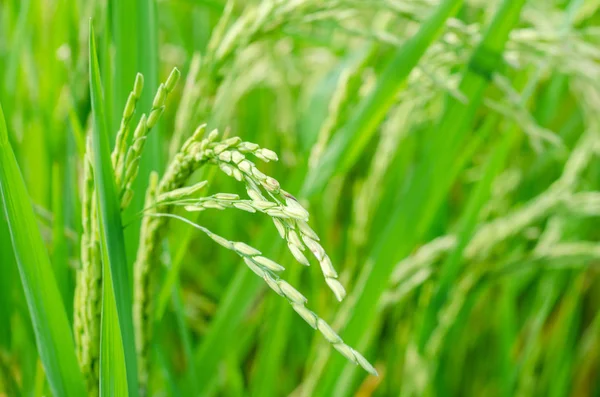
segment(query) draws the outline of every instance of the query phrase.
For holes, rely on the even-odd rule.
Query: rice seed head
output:
[[[258,192],[255,190],[251,188],[247,188],[247,193],[250,198],[255,202],[264,202],[266,201],[264,197]]]
[[[338,280],[334,278],[326,277],[326,282],[330,288],[332,290],[338,301],[342,301],[346,295],[346,292],[344,288]]]
[[[353,353],[354,350],[347,345],[342,342],[342,343],[333,344],[333,347],[337,350],[350,361],[356,362],[356,360]]]
[[[285,270],[285,268],[279,264],[268,258],[261,256],[256,256],[252,258],[254,262],[273,272],[280,272],[284,270]]]
[[[190,205],[184,206],[185,211],[190,212],[200,212],[205,210],[207,208],[205,208],[200,205],[196,205],[198,204],[194,205]]]
[[[199,125],[194,131],[192,135],[183,145],[180,151],[180,154],[186,153],[189,151],[190,147],[192,144],[196,144],[201,141],[206,129],[206,123]]]
[[[255,209],[256,208],[260,210],[264,210],[272,208],[277,206],[278,205],[270,201],[257,200],[253,200],[252,203]]]
[[[290,251],[296,260],[301,264],[305,266],[310,266],[310,263],[297,246],[291,243],[288,243],[288,247]]]
[[[165,103],[167,94],[167,90],[165,89],[165,85],[161,83],[159,86],[157,91],[153,100],[152,107],[153,109],[157,109],[163,107]]]
[[[275,208],[266,209],[264,212],[270,216],[272,217],[283,218],[290,218],[290,216],[286,213],[285,213],[283,208],[279,207],[273,207]]]
[[[226,139],[222,141],[222,144],[224,144],[229,147],[233,147],[236,146],[241,143],[241,138],[236,136],[235,137],[231,137]]]
[[[172,92],[180,78],[181,74],[181,72],[175,66],[171,72],[168,77],[165,83],[165,88],[167,92]]]
[[[113,167],[115,171],[115,178],[120,187],[125,187],[120,183],[122,182],[124,163],[128,154],[127,145],[127,140],[130,132],[129,125],[136,109],[137,103],[140,97],[143,83],[143,78],[139,73],[135,80],[133,89],[128,96],[123,112],[119,129],[117,133],[114,149],[111,154],[111,159]]]
[[[288,194],[284,194],[286,198],[286,204],[288,207],[292,207],[306,214],[305,216],[308,217],[308,211],[292,196]]]
[[[302,234],[315,241],[320,241],[320,240],[317,234],[310,227],[306,221],[305,221],[300,220],[296,222]]]
[[[301,211],[298,211],[298,209],[293,207],[284,207],[283,206],[282,211],[285,217],[290,217],[294,219],[300,220],[304,220],[308,219],[306,213]]]
[[[238,164],[245,159],[245,156],[238,151],[233,151],[231,154],[231,160],[236,164]]]
[[[227,150],[222,152],[218,156],[220,160],[226,162],[230,162],[232,159],[232,152]],[[236,153],[235,151],[234,153]]]
[[[253,152],[259,149],[259,145],[254,143],[248,142],[242,142],[237,146],[237,150],[238,150],[242,152]]]
[[[148,118],[147,123],[147,129],[151,129],[157,124],[159,119],[164,111],[164,106],[161,107],[156,109],[151,112]]]
[[[263,161],[268,162],[269,160],[262,155],[259,151],[255,151],[254,153],[253,151],[254,156],[258,158]]]
[[[142,157],[138,156],[133,159],[133,160],[129,162],[125,175],[125,179],[126,181],[134,179],[137,175],[139,168],[139,163]]]
[[[255,152],[258,154],[259,152],[261,156],[268,161],[278,161],[278,157],[276,153],[275,152],[265,148],[261,148],[263,149],[259,149]]]
[[[298,235],[295,231],[290,229],[289,231],[288,229],[288,235],[287,237],[289,242],[296,246],[296,247],[302,251],[306,250],[304,245],[298,236]]]
[[[252,175],[252,164],[247,160],[243,160],[238,164],[238,168],[245,173],[249,175]]]
[[[134,194],[133,190],[127,187],[123,194],[121,200],[121,209],[123,210],[128,207],[131,202],[132,199]]]
[[[339,276],[338,275],[335,269],[332,264],[331,260],[328,255],[325,254],[324,258],[319,262],[322,270],[322,273],[328,278],[336,278]]]
[[[220,169],[227,175],[230,176],[234,175],[233,174],[233,168],[228,165],[224,164],[220,163],[222,164],[219,164]]]
[[[208,201],[204,201],[201,203],[202,207],[209,209],[211,209],[224,210],[226,207],[215,201],[214,201],[206,200]]]
[[[259,180],[262,183],[265,179],[266,181],[267,176],[255,167],[252,167],[252,176]]]
[[[235,249],[234,247],[234,243],[231,242],[222,237],[215,234],[209,234],[209,237],[214,241],[225,248],[230,249],[230,250]]]
[[[233,175],[236,180],[240,182],[243,180],[243,176],[241,172],[236,168],[232,168]]]
[[[196,155],[190,157],[197,163],[200,163],[207,155],[204,150],[196,145],[193,145],[191,149],[195,154]]]
[[[127,100],[124,110],[123,115],[123,119],[125,120],[129,120],[133,115],[135,111],[137,100],[134,93],[132,92],[131,92]]]
[[[235,202],[237,203],[233,203],[233,206],[238,209],[246,211],[251,213],[255,213],[256,211],[256,209],[250,205],[246,203],[242,202]]]
[[[263,278],[265,277],[265,273],[263,269],[256,265],[251,259],[247,257],[243,257],[243,259],[247,266],[256,274],[260,277]]]
[[[228,146],[222,143],[217,145],[213,148],[214,153],[217,155],[218,155],[224,151],[228,149]]]
[[[267,273],[266,272],[263,278],[269,287],[279,295],[283,297],[285,297],[277,281],[273,279],[271,275]]]
[[[307,302],[307,299],[303,295],[287,282],[284,280],[278,280],[278,284],[283,294],[292,302],[298,304],[303,304]]]
[[[135,156],[140,157],[142,151],[146,140],[148,136],[141,136],[133,141],[133,145],[131,147],[132,150],[130,152],[131,154],[130,159],[133,159]]]
[[[271,177],[267,177],[262,180],[261,179],[261,184],[268,190],[272,192],[278,192],[280,188],[280,186],[279,182],[275,179]]]
[[[191,196],[203,188],[209,183],[205,180],[188,187],[185,187],[173,190],[169,192],[165,193],[158,197],[157,202],[168,201],[172,201],[186,198]]]
[[[285,238],[286,232],[285,226],[284,225],[282,221],[276,218],[274,218],[272,219],[279,234],[281,238]]]
[[[201,181],[189,187],[185,188],[185,194],[186,196],[190,196],[202,189],[208,184],[208,181],[206,180],[202,181]]]
[[[138,139],[144,136],[147,128],[147,117],[145,113],[144,112],[140,118],[133,135],[134,139]]]
[[[144,79],[142,74],[137,72],[134,84],[133,93],[138,100],[141,96],[142,92],[144,83]]]
[[[308,219],[309,215],[308,211],[303,207],[300,204],[295,198],[288,193],[281,191],[284,195],[286,201],[286,205],[285,212],[290,214],[290,216],[306,221]]]
[[[237,242],[233,243],[233,249],[240,254],[246,256],[252,256],[261,255],[261,252],[254,248],[242,242]]]
[[[239,199],[239,195],[230,193],[218,193],[213,196],[213,197],[220,200],[237,200]]]
[[[315,257],[318,261],[322,261],[324,258],[326,254],[323,248],[320,244],[309,237],[302,235],[302,240],[304,243],[314,255]]]
[[[301,304],[292,304],[293,309],[314,329],[317,329],[318,318],[315,313],[314,313],[303,305]]]
[[[245,154],[250,153],[267,161],[277,161],[277,154],[267,149],[262,149],[256,145],[233,137],[217,143],[218,132],[214,130],[203,140],[205,126],[200,126],[194,133],[193,137],[187,140],[174,158],[175,166],[166,173],[165,190],[160,198],[168,197],[177,199],[189,197],[191,189],[182,187],[178,189],[198,166],[207,163],[217,165],[226,174],[244,183],[250,200],[240,200],[238,195],[226,193],[218,193],[213,196],[166,204],[171,206],[184,204],[186,210],[198,211],[207,208],[235,208],[251,212],[261,211],[271,216],[280,236],[287,240],[288,247],[296,260],[307,267],[310,263],[302,252],[307,246],[319,262],[326,281],[338,300],[342,300],[346,293],[342,285],[337,279],[337,274],[319,241],[319,236],[307,225],[308,212],[292,195],[281,189],[278,181],[261,172],[252,161],[248,160]],[[305,307],[306,297],[287,282],[277,277],[276,273],[284,270],[283,266],[272,260],[263,256],[260,251],[242,242],[233,242],[219,236],[198,225],[207,234],[217,243],[241,256],[245,264],[271,288],[278,294],[286,298],[298,314],[312,327],[318,329],[337,350],[351,361],[360,365],[371,373],[376,373],[372,365],[350,347],[344,344],[340,336],[312,311]],[[139,135],[144,138],[151,123],[147,121],[145,131]],[[139,144],[143,146],[143,138]]]
[[[208,142],[213,142],[217,139],[219,134],[218,131],[219,130],[213,129],[209,134],[207,138]]]
[[[357,351],[353,349],[353,355],[355,358],[358,365],[359,365],[366,370],[366,371],[375,376],[379,376],[377,371],[372,364],[371,364],[366,360],[364,356]]]
[[[94,207],[95,207],[93,171],[90,159],[91,149],[90,140],[88,136],[86,153],[83,160],[84,172],[84,179],[82,203],[82,226],[81,247],[81,266],[77,272],[74,306],[74,325],[77,354],[81,369],[89,388],[93,392],[94,385],[98,385],[98,371],[94,371],[94,362],[99,358],[99,333],[100,323],[101,291],[98,287],[98,281],[101,274],[101,265],[98,253],[98,234],[96,218]]]
[[[319,318],[317,322],[317,328],[329,342],[335,345],[338,344],[343,343],[343,342],[340,336],[323,320]]]

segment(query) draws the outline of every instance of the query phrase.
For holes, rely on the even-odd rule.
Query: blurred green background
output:
[[[166,238],[163,266],[155,293],[157,325],[153,344],[150,394],[158,396],[371,396],[423,395],[442,396],[600,396],[600,227],[600,1],[594,0],[261,0],[0,0],[0,97],[12,145],[27,185],[70,321],[73,314],[74,273],[79,266],[82,161],[86,135],[91,130],[87,46],[89,18],[93,17],[111,131],[116,134],[123,108],[137,72],[145,74],[144,108],[149,107],[158,84],[176,65],[183,77],[169,100],[162,122],[148,139],[131,209],[123,214],[128,261],[133,263],[139,237],[140,211],[151,170],[162,172],[168,160],[200,123],[276,151],[281,161],[261,167],[310,210],[311,221],[349,293],[339,305],[325,286],[317,265],[301,269],[279,240],[271,221],[259,215],[230,211],[206,211],[194,220],[229,239],[249,242],[289,269],[282,275],[306,295],[313,310],[333,325],[343,338],[373,362],[381,376],[373,378],[341,357],[235,256],[183,223],[171,223]],[[3,212],[0,218],[0,396],[49,396]],[[234,180],[211,174],[210,193],[240,191]]]

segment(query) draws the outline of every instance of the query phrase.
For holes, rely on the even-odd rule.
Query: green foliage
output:
[[[64,396],[80,396],[84,394],[84,384],[76,360],[72,333],[46,248],[41,236],[24,182],[9,141],[5,118],[0,106],[0,192],[2,199],[2,210],[6,220],[12,246],[2,248],[13,252],[19,271],[35,335],[35,341],[53,394]],[[10,324],[6,320],[5,327]]]
[[[593,0],[300,0],[204,1],[108,0],[6,1],[0,3],[0,95],[8,129],[0,122],[0,189],[3,205],[0,220],[0,395],[280,396],[349,395],[584,396],[599,394],[600,337],[599,293],[600,141],[600,2]],[[96,34],[87,29],[92,15]]]
[[[118,396],[125,395],[134,396],[138,394],[137,370],[133,329],[132,303],[125,251],[125,245],[121,217],[121,208],[110,155],[108,129],[93,27],[90,23],[89,41],[90,95],[91,99],[93,123],[92,143],[93,153],[93,168],[98,218],[103,281],[100,345],[100,395],[105,396]]]

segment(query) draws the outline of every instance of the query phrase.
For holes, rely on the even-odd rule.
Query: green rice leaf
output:
[[[100,238],[103,268],[103,291],[100,364],[100,391],[102,396],[136,396],[138,392],[137,369],[133,328],[131,295],[126,262],[125,247],[118,194],[111,162],[107,124],[93,27],[90,22],[89,42],[90,90],[94,123],[93,136],[93,164],[98,206]]]
[[[121,42],[134,41],[126,45],[134,45],[136,50],[135,56],[120,60],[121,68],[131,68],[132,64],[138,68],[127,72],[123,77],[124,88],[130,86],[137,71],[144,76],[144,87],[139,104],[139,109],[150,109],[159,84],[158,51],[158,35],[156,9],[156,2],[152,0],[128,0],[119,2],[114,6],[121,9],[120,13],[124,13],[126,19],[114,22],[121,24],[120,31],[122,35]],[[164,136],[161,132],[161,123],[159,122],[148,136],[140,160],[139,173],[133,184],[134,195],[131,203],[124,213],[125,220],[132,217],[143,208],[145,197],[143,193],[147,190],[151,171],[161,171],[164,166],[162,147],[168,146],[168,142],[164,142]],[[140,234],[140,223],[136,222],[125,229],[125,238],[130,266],[130,275],[133,268],[132,263],[137,250]],[[133,6],[136,14],[135,23],[131,22],[131,13],[126,8]],[[117,86],[116,93],[126,99],[128,94],[126,90],[120,91]],[[119,98],[115,98],[115,102],[120,102]],[[124,102],[120,105],[124,106]]]
[[[77,397],[85,395],[84,382],[77,363],[72,333],[45,245],[42,239],[24,182],[8,139],[8,135],[3,112],[0,105],[0,193],[12,243],[12,248],[16,259],[32,322],[39,354],[52,392],[56,396],[70,396]]]

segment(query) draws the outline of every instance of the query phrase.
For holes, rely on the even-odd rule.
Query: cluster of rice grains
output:
[[[148,381],[149,350],[152,334],[153,311],[151,295],[156,283],[155,277],[162,248],[161,240],[167,231],[168,218],[179,219],[206,233],[215,242],[239,255],[250,269],[278,294],[286,299],[297,313],[312,327],[319,330],[330,343],[344,356],[370,373],[377,374],[375,368],[358,352],[344,343],[340,336],[323,320],[305,306],[308,299],[278,275],[284,268],[254,248],[242,242],[230,241],[193,222],[173,213],[178,206],[191,213],[211,209],[237,209],[252,213],[260,212],[269,216],[295,259],[302,265],[309,266],[310,262],[305,253],[310,252],[319,263],[326,283],[340,302],[346,294],[329,257],[319,242],[319,238],[307,223],[309,214],[293,196],[281,188],[277,180],[262,173],[248,157],[253,157],[266,162],[279,160],[274,152],[236,137],[218,141],[218,131],[213,131],[207,134],[202,124],[182,146],[171,162],[161,179],[156,173],[151,174],[145,202],[139,245],[134,267],[134,297],[133,310],[140,385],[143,390]],[[88,150],[85,163],[83,205],[83,232],[81,248],[82,267],[78,273],[75,310],[76,340],[80,364],[88,382],[90,393],[97,394],[99,356],[101,291],[102,281],[94,192],[94,185]],[[131,187],[138,173],[140,158],[147,135],[157,122],[163,112],[167,95],[171,92],[179,77],[179,71],[175,69],[164,84],[160,85],[148,116],[142,115],[133,133],[131,146],[127,147],[130,125],[143,85],[142,75],[138,75],[125,107],[112,158],[117,184],[121,192],[121,206],[124,210],[130,202],[133,194]],[[235,194],[223,193],[197,198],[195,194],[208,183],[203,181],[191,186],[185,186],[192,173],[205,165],[216,165],[225,174],[244,184],[249,198],[244,199]]]
[[[173,214],[172,211],[177,205],[190,212],[230,208],[251,212],[261,212],[271,217],[281,237],[286,240],[289,250],[298,262],[308,266],[309,262],[304,253],[307,248],[318,261],[326,282],[338,300],[342,300],[345,295],[344,289],[337,279],[337,274],[314,231],[307,225],[308,213],[292,195],[282,189],[276,180],[262,173],[246,156],[251,155],[264,161],[278,160],[276,154],[253,143],[243,142],[238,138],[231,138],[217,142],[218,133],[214,130],[203,139],[205,126],[201,126],[183,146],[160,181],[155,174],[145,204],[147,210],[142,227],[142,236],[135,268],[135,293],[134,312],[141,364],[147,362],[146,356],[150,335],[152,310],[150,306],[149,294],[152,284],[152,270],[156,268],[159,255],[159,241],[166,223],[166,218],[176,218],[188,223],[205,233],[216,242],[240,255],[249,268],[260,277],[277,293],[287,299],[297,313],[314,328],[319,330],[334,347],[350,360],[372,373],[376,373],[375,369],[355,350],[343,343],[342,339],[316,314],[305,307],[306,298],[276,274],[285,269],[275,262],[261,255],[260,251],[242,242],[232,242],[191,221]],[[249,199],[242,199],[236,194],[222,193],[200,198],[192,197],[206,182],[187,187],[183,187],[190,175],[205,164],[218,166],[224,173],[245,185]]]

